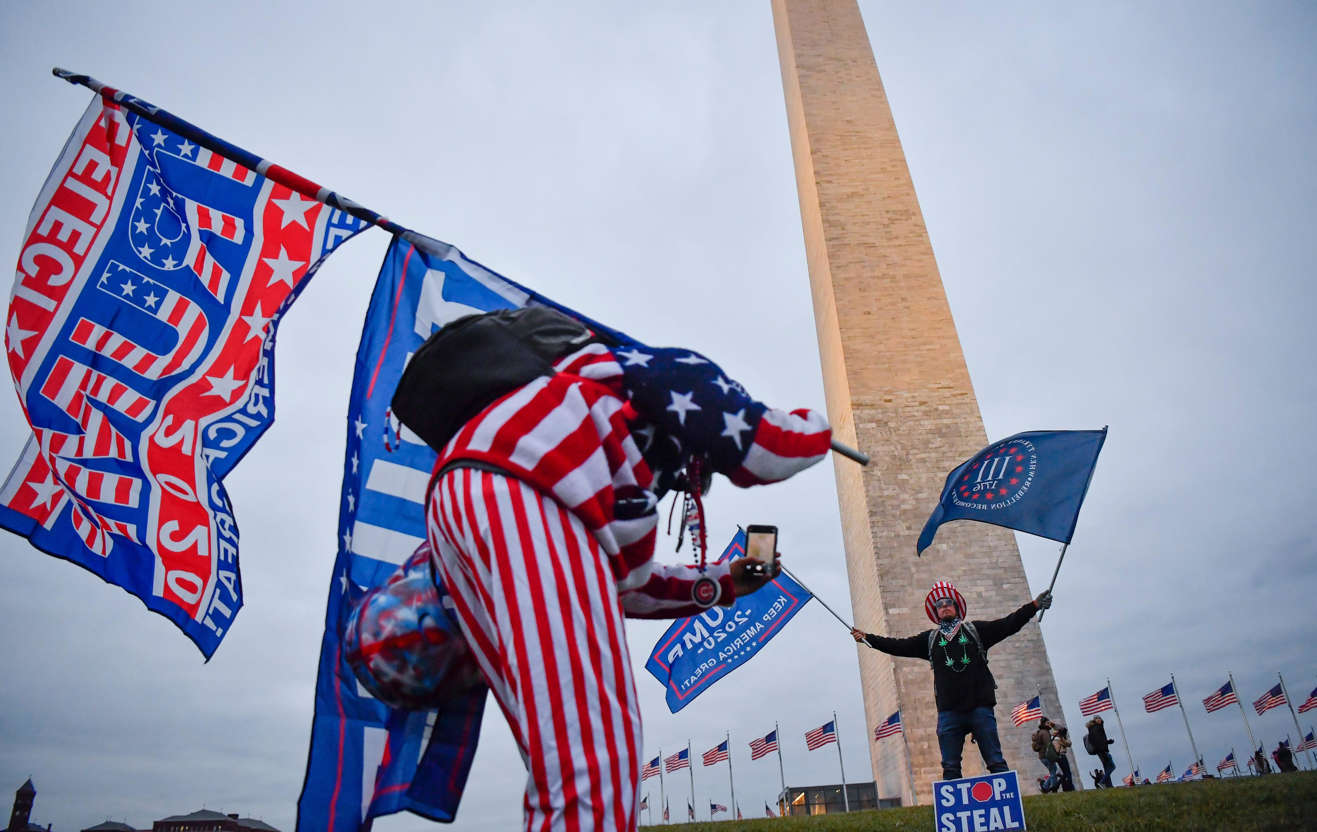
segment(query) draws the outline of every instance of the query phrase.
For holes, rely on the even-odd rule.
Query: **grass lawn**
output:
[[[1024,797],[1025,816],[1029,830],[1075,832],[1082,830],[1113,830],[1117,832],[1149,832],[1153,830],[1255,832],[1266,830],[1317,830],[1317,772],[1301,772],[1261,777],[1243,777]],[[933,811],[931,805],[837,815],[677,824],[653,828],[683,832],[730,832],[734,830],[809,832],[884,832],[891,830],[933,831]]]

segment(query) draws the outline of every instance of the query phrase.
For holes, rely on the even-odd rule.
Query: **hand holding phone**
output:
[[[762,564],[765,571],[772,573],[777,560],[777,538],[778,530],[776,526],[766,525],[747,525],[746,530],[746,552],[747,558]]]

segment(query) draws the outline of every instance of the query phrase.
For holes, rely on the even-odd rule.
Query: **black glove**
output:
[[[1053,598],[1050,590],[1045,590],[1033,600],[1041,611],[1049,609],[1052,605]]]

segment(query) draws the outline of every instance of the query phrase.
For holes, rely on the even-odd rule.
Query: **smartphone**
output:
[[[777,559],[777,549],[776,545],[778,530],[776,526],[766,525],[747,525],[746,530],[746,554],[748,558],[762,563],[767,571],[771,574]]]

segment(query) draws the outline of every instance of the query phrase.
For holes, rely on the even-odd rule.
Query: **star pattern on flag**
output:
[[[292,260],[288,255],[284,246],[280,246],[280,252],[278,257],[272,257],[262,258],[262,262],[269,266],[272,271],[269,281],[269,286],[282,282],[291,287],[296,283],[295,271],[305,265],[305,261]]]
[[[227,403],[231,400],[235,391],[245,385],[245,379],[235,378],[234,369],[231,365],[223,375],[217,377],[208,375],[203,378],[210,383],[211,389],[201,395],[207,396],[217,396]]]
[[[679,423],[684,426],[687,413],[691,411],[697,411],[702,409],[700,406],[694,403],[694,392],[680,393],[671,390],[671,403],[666,410],[676,413]]]
[[[27,483],[36,493],[36,498],[32,503],[33,507],[41,506],[48,509],[53,508],[52,499],[64,489],[62,485],[54,479],[53,475],[48,473],[46,479],[39,484],[31,480]]]
[[[25,330],[20,327],[16,314],[11,313],[11,317],[8,323],[6,331],[6,338],[9,352],[16,353],[21,359],[26,357],[23,351],[23,342],[28,338],[36,334],[35,330]]]
[[[306,218],[306,213],[319,204],[313,200],[304,199],[295,192],[290,192],[288,197],[280,199],[276,198],[270,200],[282,210],[281,228],[286,227],[295,222],[304,229],[311,230]]]
[[[257,338],[263,338],[266,327],[274,317],[264,315],[262,307],[258,304],[255,310],[247,315],[240,316],[240,320],[247,326],[249,330],[244,342]]]

